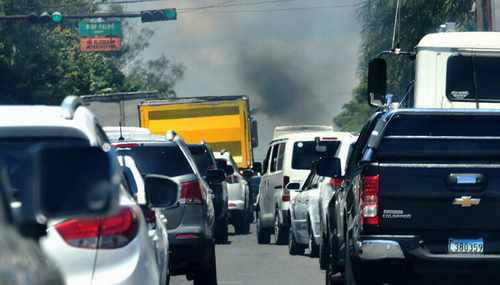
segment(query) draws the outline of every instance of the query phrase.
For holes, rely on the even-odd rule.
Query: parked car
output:
[[[309,132],[301,127],[301,132],[297,133],[290,133],[288,127],[286,132],[280,131],[281,135],[277,136],[270,144],[263,165],[261,181],[257,203],[257,237],[258,243],[262,244],[269,243],[273,233],[277,244],[288,244],[290,221],[290,202],[296,194],[296,191],[287,189],[286,186],[289,182],[299,183],[301,188],[310,171],[311,163],[323,156],[333,156],[337,153],[340,143],[337,137],[337,133],[330,131],[319,131]]]
[[[372,284],[417,282],[421,284],[428,284],[427,278],[435,281],[437,273],[441,282],[471,278],[475,284],[486,282],[490,276],[495,276],[500,262],[499,251],[498,198],[500,134],[498,127],[500,112],[487,110],[405,110],[401,110],[376,113],[364,127],[349,161],[344,184],[341,191],[337,191],[329,205],[330,219],[331,254],[332,259],[326,274],[327,284],[337,284],[332,274],[342,272],[344,284]]]
[[[253,214],[252,205],[250,200],[250,196],[248,183],[240,173],[237,165],[229,152],[215,152],[214,154],[218,162],[220,167],[225,169],[226,171],[228,186],[228,203],[229,217],[230,223],[234,226],[236,234],[249,234],[250,228],[251,218]]]
[[[123,173],[132,194],[135,199],[141,208],[148,226],[148,232],[155,251],[160,279],[160,284],[168,284],[170,276],[169,273],[169,245],[167,227],[167,219],[162,210],[168,209],[164,207],[157,207],[153,208],[149,206],[146,197],[145,182],[132,157],[128,156],[118,156],[118,160],[123,169]]]
[[[179,136],[170,130],[165,141],[126,141],[114,144],[119,154],[132,157],[142,175],[158,174],[168,176],[180,184],[180,193],[178,206],[162,211],[167,219],[167,227],[169,238],[170,252],[170,275],[186,275],[189,280],[194,280],[194,284],[217,284],[215,246],[213,241],[214,223],[215,219],[213,202],[210,188],[206,181],[218,184],[226,178],[221,172],[209,170],[205,181],[199,170],[187,146]]]
[[[210,187],[213,194],[213,198],[215,217],[214,235],[217,243],[225,244],[228,243],[228,226],[229,220],[228,199],[228,183],[225,181],[215,183],[207,181],[207,182]],[[188,147],[199,171],[206,181],[207,175],[209,170],[217,170],[218,168],[214,155],[207,144],[204,143],[200,144],[189,144]],[[220,169],[218,170],[224,173],[224,169]]]
[[[159,278],[154,251],[148,236],[146,225],[141,211],[130,196],[126,184],[119,171],[116,155],[113,160],[118,174],[114,178],[120,189],[116,195],[120,209],[116,212],[103,215],[97,218],[65,217],[48,220],[48,229],[37,227],[22,212],[31,205],[26,204],[13,208],[18,223],[26,229],[38,231],[46,235],[39,240],[43,250],[56,264],[61,271],[67,284],[136,284],[140,281],[159,285]],[[60,106],[0,106],[2,115],[0,119],[0,132],[4,149],[8,149],[11,156],[22,155],[37,143],[61,149],[65,146],[95,146],[110,152],[111,147],[104,132],[91,112],[84,107],[78,97],[67,97]],[[87,167],[85,179],[73,180],[74,185],[57,197],[73,200],[79,197],[75,194],[67,195],[78,190],[80,185],[92,185],[94,176],[104,174],[91,172],[93,168]],[[93,161],[80,158],[87,157],[86,153],[76,154],[79,158],[79,165],[64,163],[69,154],[60,154],[61,170],[60,179],[67,179],[73,176],[65,175],[64,171],[71,173]],[[31,180],[21,176],[13,180],[16,189],[23,189]],[[23,191],[17,191],[16,196],[22,201]],[[59,205],[67,205],[71,202],[62,200]],[[94,193],[96,199],[104,193]],[[153,265],[145,267],[144,263]]]

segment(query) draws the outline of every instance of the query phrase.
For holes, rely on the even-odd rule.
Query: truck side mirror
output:
[[[341,162],[339,158],[333,157],[323,157],[318,161],[317,168],[317,173],[319,176],[328,177],[340,177],[341,175]]]
[[[259,143],[258,142],[258,124],[256,120],[252,120],[251,123],[251,143],[253,148],[254,148],[258,147]]]
[[[385,60],[381,58],[375,58],[369,62],[368,73],[368,87],[369,103],[371,106],[378,107],[383,106],[385,97],[387,90],[387,65]]]
[[[290,184],[289,182],[286,186],[287,191],[288,190],[292,190],[296,191],[300,189],[300,183],[292,182]]]
[[[226,160],[224,159],[216,159],[217,167],[218,169],[225,170],[225,169],[227,166],[228,165]]]
[[[72,146],[68,147],[60,146],[59,147],[41,148],[34,151],[34,155],[35,187],[34,197],[39,199],[38,206],[42,215],[49,219],[76,216],[96,216],[105,215],[118,208],[119,186],[119,167],[116,158],[109,152],[104,152],[100,147],[78,146]],[[23,206],[29,207],[37,205],[26,205],[22,200]]]
[[[262,163],[260,162],[254,162],[253,164],[253,168],[251,169],[253,169],[255,173],[262,173]]]
[[[165,176],[161,175],[150,174],[146,176],[145,181],[145,187],[146,201],[149,206],[153,208],[169,208],[173,206],[177,203],[180,188],[178,183],[171,179]]]

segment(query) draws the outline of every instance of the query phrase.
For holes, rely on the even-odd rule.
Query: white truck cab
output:
[[[405,101],[405,107],[424,108],[465,108],[500,109],[500,66],[500,32],[441,32],[426,35],[421,39],[416,48],[415,78],[413,100]],[[370,62],[369,75],[369,92],[372,105],[381,106],[386,92],[386,73],[385,60],[378,58]]]

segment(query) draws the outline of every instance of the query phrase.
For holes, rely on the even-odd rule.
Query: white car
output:
[[[147,226],[141,210],[130,195],[124,178],[120,177],[121,188],[120,193],[120,210],[112,215],[94,219],[80,219],[76,218],[48,221],[47,235],[40,240],[41,248],[59,267],[67,284],[160,284],[160,276],[153,247],[148,234]],[[39,143],[51,145],[77,144],[99,146],[109,152],[111,147],[105,134],[93,114],[83,106],[79,98],[72,96],[66,98],[61,106],[0,106],[0,136],[3,141],[11,140],[16,147],[16,151],[25,151],[32,146]]]
[[[229,152],[214,152],[214,155],[220,167],[220,162],[224,162],[226,170],[226,174],[228,175],[227,183],[228,189],[228,206],[230,223],[234,226],[237,234],[248,234],[250,230],[250,225],[253,212],[253,206],[250,199],[250,192],[248,183],[240,173],[236,163]]]
[[[302,186],[309,173],[313,161],[317,160],[322,156],[333,156],[337,154],[340,142],[347,134],[343,132],[334,132],[331,127],[319,126],[298,126],[294,127],[278,127],[273,140],[270,144],[262,168],[262,175],[257,202],[257,239],[259,244],[270,243],[271,234],[274,234],[276,244],[288,244],[290,223],[290,203],[298,192],[286,188],[287,183],[297,183]]]
[[[299,183],[289,184],[288,188],[300,189],[297,194],[291,202],[291,227],[289,243],[289,250],[290,254],[303,254],[305,248],[309,248],[309,253],[311,257],[318,257],[320,252],[320,246],[322,243],[322,224],[325,219],[324,217],[329,201],[335,190],[335,187],[339,187],[341,182],[336,179],[332,179],[329,177],[322,177],[317,174],[317,165],[315,161],[312,166],[309,174],[304,184],[300,187]],[[337,132],[336,136],[338,143],[338,147],[334,157],[338,157],[341,161],[344,169],[351,144],[357,138],[349,133],[345,133]]]
[[[161,284],[167,284],[170,277],[169,272],[169,244],[167,228],[167,219],[163,213],[161,208],[151,208],[147,205],[144,180],[133,158],[129,156],[123,156],[118,156],[118,160],[123,169],[124,175],[128,183],[134,197],[141,208],[144,214],[146,222],[148,225],[149,234],[155,250],[157,260],[158,268],[160,275]]]

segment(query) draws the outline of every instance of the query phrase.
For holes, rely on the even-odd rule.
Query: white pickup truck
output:
[[[418,108],[465,108],[500,109],[500,83],[498,79],[500,75],[500,32],[443,32],[430,34],[423,37],[416,47],[415,77],[414,92],[405,98],[404,106]],[[385,103],[386,87],[386,64],[384,59],[378,58],[370,62],[369,73],[369,92],[372,105],[379,106]]]

